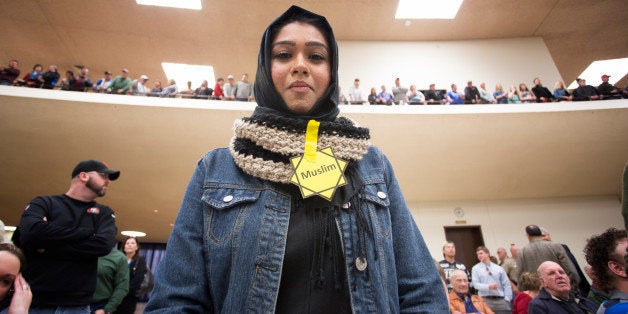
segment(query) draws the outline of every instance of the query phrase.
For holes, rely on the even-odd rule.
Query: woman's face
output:
[[[330,55],[328,43],[320,31],[315,27],[309,24],[294,22],[283,27],[273,41],[271,51],[271,75],[276,90],[281,96],[289,109],[298,114],[304,114],[309,112],[317,101],[323,96],[330,83]]]
[[[18,276],[20,268],[20,262],[18,257],[6,251],[0,251],[0,300],[6,297],[16,277]]]
[[[127,253],[133,253],[137,251],[137,243],[135,239],[133,238],[129,238],[125,243],[124,248],[124,252]]]

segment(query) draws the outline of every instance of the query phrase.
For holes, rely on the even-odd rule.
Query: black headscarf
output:
[[[338,105],[338,47],[332,29],[326,18],[296,6],[291,6],[287,11],[270,24],[263,34],[258,59],[258,65],[254,87],[255,98],[258,105],[253,113],[253,117],[265,114],[269,114],[302,119],[314,119],[318,121],[333,121],[339,113]],[[272,50],[272,42],[282,27],[293,22],[301,22],[315,26],[327,40],[329,46],[330,74],[330,81],[329,86],[324,94],[316,103],[308,113],[300,115],[290,110],[280,95],[276,90],[272,80],[271,70]]]

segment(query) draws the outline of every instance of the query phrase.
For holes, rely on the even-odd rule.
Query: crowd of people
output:
[[[108,206],[97,203],[94,199],[105,195],[110,182],[119,178],[120,171],[109,169],[105,163],[95,160],[86,160],[78,163],[72,172],[70,187],[65,194],[35,197],[26,207],[19,224],[10,241],[0,234],[0,299],[0,313],[54,313],[58,310],[64,313],[119,313],[134,314],[139,298],[147,291],[141,290],[145,275],[149,271],[144,257],[140,255],[140,243],[135,237],[127,237],[118,249],[114,247],[117,230],[113,211]]]
[[[602,83],[597,87],[587,85],[585,79],[577,78],[578,87],[570,92],[561,80],[555,83],[552,91],[543,85],[538,77],[533,79],[533,86],[530,90],[526,84],[512,85],[506,91],[500,83],[496,84],[492,92],[487,90],[485,82],[480,83],[479,88],[469,81],[463,91],[459,91],[456,84],[451,84],[449,90],[437,89],[435,84],[430,84],[429,89],[419,90],[416,85],[404,86],[400,83],[400,78],[396,78],[390,93],[383,84],[379,93],[373,86],[368,94],[360,88],[360,80],[356,77],[346,96],[339,87],[339,104],[397,105],[402,104],[432,105],[439,104],[451,105],[474,104],[508,104],[598,100],[628,98],[628,87],[621,89],[609,83],[609,75],[601,75]],[[55,65],[50,65],[45,73],[41,64],[37,64],[25,75],[21,78],[17,60],[11,60],[8,66],[0,68],[0,85],[25,86],[35,88],[55,89],[86,92],[90,91],[102,93],[143,96],[194,98],[201,99],[251,101],[255,100],[252,83],[249,82],[248,74],[243,74],[241,80],[236,83],[233,75],[227,75],[227,82],[220,76],[212,89],[206,79],[195,89],[191,81],[187,81],[186,87],[180,88],[174,79],[169,79],[164,87],[159,79],[153,83],[153,87],[148,86],[148,76],[142,75],[131,81],[128,68],[122,69],[120,74],[114,78],[110,71],[105,71],[103,77],[93,82],[89,75],[89,69],[84,67],[76,74],[70,70],[66,71],[62,79]]]
[[[447,286],[451,314],[468,313],[511,313],[515,314],[534,313],[615,313],[626,313],[628,306],[628,278],[626,274],[624,257],[628,246],[626,231],[610,228],[600,234],[591,236],[587,241],[584,251],[584,257],[587,262],[584,270],[592,281],[592,285],[587,281],[576,259],[566,245],[553,242],[549,233],[545,228],[534,225],[530,225],[524,228],[530,243],[521,248],[511,243],[509,258],[505,248],[501,247],[496,250],[497,257],[490,255],[489,249],[484,246],[476,247],[477,262],[470,271],[465,265],[456,260],[456,248],[454,242],[447,242],[443,247],[443,259],[436,264],[442,269],[441,276]]]
[[[444,261],[435,263],[404,198],[390,161],[378,148],[370,144],[370,130],[339,114],[338,46],[327,18],[293,5],[266,28],[260,48],[254,87],[257,106],[250,116],[236,119],[229,147],[213,149],[200,159],[188,184],[164,256],[155,274],[155,288],[145,309],[146,313],[314,313],[506,313],[527,307],[527,313],[593,313],[598,304],[583,295],[582,277],[566,246],[552,242],[548,232],[533,224],[524,228],[530,243],[518,250],[511,246],[514,261],[507,262],[505,247],[497,250],[503,263],[492,261],[489,249],[483,245],[476,249],[478,263],[469,270],[455,259],[455,243],[447,243],[443,248]],[[0,247],[0,310],[10,313],[111,313],[126,313],[134,308],[138,296],[133,283],[144,282],[145,262],[139,255],[139,244],[135,238],[126,239],[119,253],[112,249],[117,231],[113,209],[94,201],[106,195],[110,183],[118,179],[121,173],[96,160],[80,161],[71,173],[70,187],[65,194],[35,197],[25,208],[11,245]],[[594,297],[607,300],[600,308],[611,312],[625,305],[628,279],[625,272],[626,231],[612,228],[589,239],[585,251]],[[118,83],[105,89],[112,93],[127,93]],[[115,278],[120,278],[122,290],[114,297]],[[251,100],[253,91],[237,96],[235,100]],[[116,80],[129,82],[124,70]]]

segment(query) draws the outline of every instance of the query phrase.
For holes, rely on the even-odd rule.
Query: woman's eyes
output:
[[[0,279],[0,286],[5,286],[3,287],[10,286],[13,282],[7,279]]]
[[[320,53],[318,53],[314,52],[307,55],[307,59],[311,60],[315,62],[325,61],[326,60],[326,56]],[[289,52],[285,51],[281,52],[279,52],[275,53],[273,57],[276,59],[285,60],[287,60],[293,57],[293,54]]]

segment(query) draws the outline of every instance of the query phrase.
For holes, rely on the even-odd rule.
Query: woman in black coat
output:
[[[140,296],[138,294],[142,282],[147,269],[147,265],[144,257],[140,255],[140,245],[138,241],[135,237],[127,237],[124,242],[122,249],[126,256],[129,267],[129,273],[130,277],[129,286],[129,292],[118,307],[116,311],[117,314],[133,314]]]

